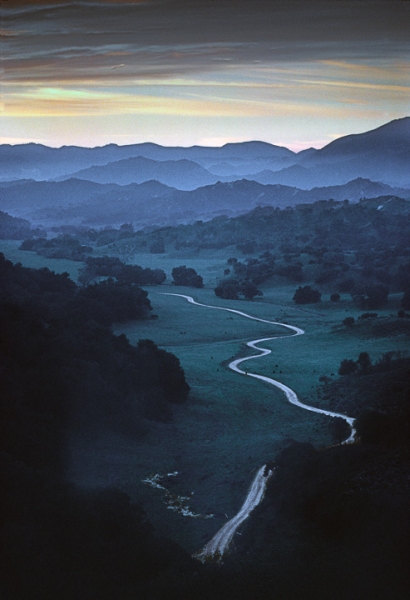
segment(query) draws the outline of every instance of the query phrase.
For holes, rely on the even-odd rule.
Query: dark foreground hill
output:
[[[2,392],[1,398],[0,475],[3,505],[0,514],[0,596],[8,600],[31,600],[35,598],[60,598],[64,600],[198,599],[207,600],[280,598],[284,600],[344,600],[348,599],[402,600],[408,591],[409,531],[409,359],[383,360],[325,388],[341,409],[355,406],[361,441],[354,445],[319,449],[289,441],[275,462],[275,471],[264,500],[240,531],[223,565],[202,565],[174,543],[156,534],[142,510],[124,493],[114,488],[83,490],[66,481],[70,428],[79,427],[88,432],[94,427],[114,427],[125,435],[143,435],[140,410],[135,411],[145,392],[150,403],[159,401],[158,374],[168,369],[169,377],[162,380],[163,392],[172,388],[178,365],[172,357],[146,341],[133,348],[123,336],[115,337],[104,325],[93,323],[86,309],[67,315],[67,304],[80,292],[67,276],[13,266],[0,255],[1,286],[0,299]]]

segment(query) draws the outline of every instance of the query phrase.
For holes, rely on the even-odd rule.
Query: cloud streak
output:
[[[24,11],[12,9],[14,2],[10,0],[6,5],[11,7],[3,11],[3,26],[9,33],[4,57],[6,68],[8,64],[7,49],[13,69],[13,59],[25,59],[27,68],[36,57],[48,57],[57,70],[63,60],[65,68],[76,68],[65,61],[70,48],[91,66],[98,55],[106,66],[112,66],[113,53],[123,50],[129,58],[129,66],[135,76],[139,75],[139,66],[143,61],[154,78],[158,70],[172,77],[182,72],[214,69],[217,62],[229,60],[235,64],[247,64],[257,61],[274,63],[301,61],[363,59],[396,59],[410,55],[409,27],[410,13],[406,3],[394,0],[386,2],[358,1],[275,2],[246,2],[223,0],[216,2],[190,0],[186,2],[174,1],[138,3],[83,3],[43,6],[36,4],[27,6]]]
[[[410,41],[410,3],[397,0],[317,0],[255,1],[241,0],[181,0],[49,2],[9,0],[1,4],[3,52],[2,98],[5,116],[15,118],[91,115],[178,115],[252,118],[282,116],[287,103],[289,116],[305,110],[308,117],[316,105],[324,116],[334,110],[334,119],[340,119],[340,107],[368,106],[369,114],[386,112],[388,105],[403,116],[408,108]]]

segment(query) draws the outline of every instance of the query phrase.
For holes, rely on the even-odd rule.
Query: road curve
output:
[[[218,559],[222,556],[228,547],[237,529],[248,516],[253,509],[260,503],[263,498],[267,483],[273,472],[269,471],[265,474],[266,468],[264,464],[258,471],[252,483],[244,503],[239,512],[223,526],[203,548],[201,551],[197,552],[194,556],[205,563],[207,558]]]
[[[300,402],[296,394],[292,389],[280,382],[269,377],[243,370],[238,366],[247,361],[262,357],[271,353],[270,349],[259,347],[258,344],[280,338],[303,335],[304,331],[297,327],[252,316],[238,310],[198,303],[190,296],[181,294],[169,293],[162,294],[185,298],[189,303],[199,306],[234,313],[249,319],[273,325],[279,325],[293,332],[290,336],[273,336],[250,341],[247,346],[257,351],[258,354],[234,360],[229,363],[229,368],[235,372],[255,378],[270,384],[281,390],[291,404],[312,412],[332,417],[340,417],[349,424],[351,432],[350,436],[342,443],[346,444],[354,441],[356,433],[354,426],[354,419],[343,414],[320,409]],[[239,525],[248,517],[250,513],[262,500],[266,487],[267,482],[273,471],[269,471],[265,476],[266,466],[264,465],[258,471],[251,485],[250,489],[243,505],[239,512],[220,529],[201,551],[194,555],[202,561],[209,559],[219,559],[226,551]]]

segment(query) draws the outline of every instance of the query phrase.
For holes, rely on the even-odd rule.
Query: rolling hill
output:
[[[366,178],[396,187],[410,187],[410,117],[405,117],[385,124],[371,131],[340,137],[319,150],[312,148],[296,153],[286,148],[258,141],[229,144],[219,147],[165,147],[151,143],[135,144],[126,146],[110,145],[94,148],[68,147],[50,148],[37,144],[15,145],[0,145],[1,181],[24,179],[45,180],[76,177],[102,183],[139,183],[152,179],[183,190],[193,189],[221,181],[233,181],[245,178],[254,180],[264,184],[278,184],[305,189],[334,185],[342,185],[359,177]]]
[[[254,181],[244,180],[224,183],[220,182],[189,191],[183,191],[165,185],[157,181],[151,181],[123,186],[116,184],[104,184],[75,179],[58,182],[17,181],[0,184],[0,210],[6,211],[12,215],[28,219],[37,225],[51,226],[71,224],[101,227],[132,222],[135,228],[172,225],[211,219],[219,215],[236,216],[245,213],[259,206],[284,207],[330,199],[356,202],[364,197],[391,196],[410,197],[409,190],[389,186],[359,178],[344,185],[303,190],[295,187],[280,185],[264,185]]]

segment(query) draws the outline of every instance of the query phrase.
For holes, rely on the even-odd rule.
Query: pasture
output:
[[[368,351],[373,360],[390,350],[406,351],[409,342],[405,336],[385,337],[358,336],[341,324],[346,316],[358,317],[362,311],[355,309],[348,294],[335,304],[325,298],[317,305],[296,306],[292,300],[296,285],[262,286],[264,295],[253,301],[228,301],[216,297],[212,289],[226,266],[227,253],[205,251],[194,257],[146,254],[134,255],[131,261],[144,267],[165,269],[168,285],[147,288],[156,319],[120,324],[113,329],[116,334],[125,333],[132,344],[147,338],[179,357],[191,390],[187,405],[173,407],[173,419],[167,423],[149,422],[137,439],[106,431],[90,437],[72,436],[69,474],[72,480],[86,487],[114,485],[124,490],[144,507],[150,520],[162,534],[176,540],[190,552],[198,550],[230,518],[239,510],[256,470],[267,461],[272,459],[290,440],[307,441],[321,448],[334,443],[329,418],[304,411],[287,403],[283,395],[272,386],[232,372],[226,367],[231,359],[254,353],[245,345],[247,341],[276,335],[285,337],[263,343],[273,351],[269,356],[245,364],[249,370],[277,379],[294,389],[302,401],[327,408],[317,395],[320,375],[335,379],[342,358],[356,359],[361,351]],[[0,248],[10,260],[35,268],[46,266],[57,272],[68,271],[74,280],[83,264],[59,259],[49,259],[18,250],[19,242],[2,242]],[[162,501],[165,492],[147,487],[141,480],[153,474],[165,475],[177,471],[178,475],[164,479],[162,484],[176,495],[188,498],[184,503],[195,513],[204,516],[214,514],[212,518],[191,518],[169,510]],[[305,335],[293,337],[282,327],[250,320],[228,312],[190,305],[186,300],[166,293],[185,294],[204,304],[236,309],[261,318],[295,325],[305,330]],[[169,285],[172,268],[183,264],[194,268],[204,278],[205,289],[192,289]],[[377,313],[382,317],[397,312],[399,298],[392,296],[388,308]]]

